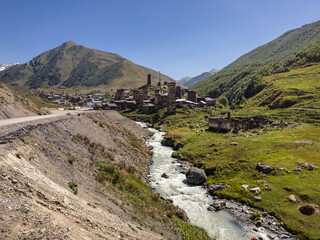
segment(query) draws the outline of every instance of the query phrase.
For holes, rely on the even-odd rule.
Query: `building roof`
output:
[[[117,107],[117,104],[113,103],[108,103],[106,104],[110,107]]]

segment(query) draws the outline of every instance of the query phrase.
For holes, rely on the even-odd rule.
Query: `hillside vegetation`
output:
[[[158,81],[158,73],[153,70],[137,65],[130,61],[116,54],[101,51],[87,48],[70,41],[64,43],[60,46],[51,50],[44,52],[30,61],[24,64],[17,65],[4,71],[0,72],[0,80],[12,86],[14,86],[22,90],[41,88],[42,89],[62,89],[66,88],[76,91],[105,90],[124,88],[137,88],[146,83],[147,74],[152,74],[152,84],[156,85]],[[161,75],[161,80],[169,82],[174,80],[167,76]]]
[[[201,95],[208,95],[212,97],[217,98],[223,95],[228,99],[231,106],[234,107],[245,102],[245,100],[254,96],[267,86],[263,78],[272,74],[286,72],[290,70],[319,62],[320,21],[306,25],[298,29],[292,30],[284,34],[271,42],[256,49],[243,56],[216,74],[197,83],[190,88]]]

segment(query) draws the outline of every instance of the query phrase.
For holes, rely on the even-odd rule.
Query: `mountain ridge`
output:
[[[68,41],[55,48],[42,53],[26,63],[15,66],[0,73],[0,77],[1,81],[22,90],[34,89],[38,88],[43,89],[67,89],[75,91],[87,91],[95,89],[100,90],[107,90],[121,88],[135,88],[145,84],[148,74],[152,74],[152,84],[155,85],[158,83],[158,72],[146,67],[135,64],[131,61],[117,54],[102,51],[95,49],[87,48],[72,41]],[[175,80],[161,73],[161,80],[170,82]]]
[[[191,87],[194,84],[206,78],[215,74],[220,71],[217,69],[213,68],[213,69],[207,72],[204,72],[194,77],[185,77],[179,80],[178,82],[183,85],[187,87]]]

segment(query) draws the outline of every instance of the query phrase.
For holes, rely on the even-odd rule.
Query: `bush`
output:
[[[70,188],[70,190],[71,188],[76,196],[78,192],[78,185],[72,181],[68,183],[68,184]]]

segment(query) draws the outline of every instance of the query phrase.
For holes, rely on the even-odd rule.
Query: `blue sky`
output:
[[[245,53],[276,38],[288,30],[299,27],[305,24],[320,20],[320,0],[314,0],[51,0],[0,0],[0,63],[27,62],[44,51],[54,48],[66,41],[71,40],[84,46],[118,54],[138,64],[154,69],[170,76],[177,80],[186,76],[194,76],[214,68],[221,69]]]

